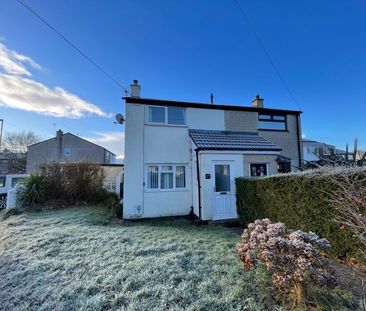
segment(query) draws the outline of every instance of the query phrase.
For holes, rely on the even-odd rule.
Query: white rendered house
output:
[[[131,97],[124,97],[126,103],[124,199],[123,218],[128,219],[188,215],[191,211],[201,220],[237,219],[235,192],[235,178],[242,176],[261,176],[297,170],[302,165],[302,151],[300,111],[295,111],[263,108],[263,100],[257,96],[251,107],[208,104],[140,98],[140,87],[136,79],[131,86]]]
[[[334,145],[327,144],[323,142],[319,142],[314,140],[307,139],[303,138],[305,139],[302,139],[303,147],[303,154],[305,162],[315,162],[330,155],[331,155],[332,150],[336,151],[336,149]]]

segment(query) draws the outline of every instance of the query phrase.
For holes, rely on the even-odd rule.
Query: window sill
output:
[[[188,125],[176,125],[172,124],[160,123],[145,123],[146,126],[155,126],[170,127],[188,128]]]
[[[279,132],[289,132],[289,130],[285,130],[271,129],[258,129],[258,131],[264,131]]]
[[[187,192],[190,190],[187,188],[183,188],[181,189],[145,189],[144,192],[147,193],[163,193],[180,192]]]

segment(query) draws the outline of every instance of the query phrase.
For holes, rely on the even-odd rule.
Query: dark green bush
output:
[[[109,207],[111,207],[119,202],[119,200],[118,195],[114,192],[110,192],[107,190],[103,188],[96,192],[95,192],[89,202],[89,203],[96,204],[100,204],[105,205]]]
[[[44,177],[39,175],[32,175],[27,177],[23,180],[19,186],[19,190],[17,194],[17,204],[22,207],[33,207],[44,202],[45,185],[44,181]]]
[[[362,246],[359,242],[347,228],[342,230],[338,224],[334,221],[336,211],[329,202],[329,192],[335,189],[333,184],[329,182],[329,175],[325,174],[303,174],[278,175],[271,177],[256,179],[236,178],[237,200],[237,204],[239,217],[246,223],[252,222],[256,219],[266,217],[270,218],[274,222],[283,222],[287,227],[295,229],[300,229],[304,231],[312,231],[330,241],[332,246],[329,253],[333,256],[343,259],[353,257],[363,261],[361,254]],[[366,175],[366,170],[360,173]]]
[[[54,163],[50,164],[44,165],[41,168],[42,174],[44,181],[45,192],[44,193],[46,200],[66,202],[68,204],[72,204],[91,201],[95,193],[102,191],[104,175],[102,167],[100,165],[89,163],[65,163],[63,164]]]
[[[120,219],[122,219],[123,215],[123,205],[120,203],[116,203],[118,204],[114,204],[111,209],[111,215],[112,217],[116,217]]]
[[[118,202],[118,198],[116,194],[112,194],[103,189],[103,182],[104,176],[102,167],[100,165],[88,163],[69,163],[63,164],[53,163],[41,166],[41,175],[32,175],[24,180],[19,190],[17,200],[19,205],[26,207],[42,206],[42,204],[48,204],[47,208],[54,207],[68,206],[83,203],[89,203],[93,201],[95,197],[100,201],[104,201],[109,207]]]

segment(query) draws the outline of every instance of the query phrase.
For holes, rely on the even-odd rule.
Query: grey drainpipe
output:
[[[298,147],[299,160],[299,164],[300,170],[303,166],[302,164],[301,149],[301,145],[300,141],[302,138],[300,135],[300,130],[299,121],[300,123],[299,115],[296,116],[297,120],[296,119],[297,123],[297,129],[298,145],[297,143]]]
[[[196,167],[197,173],[198,191],[198,197],[199,215],[199,219],[201,219],[201,208],[202,210],[201,201],[201,189],[200,174],[199,157],[199,150],[197,149],[195,149],[196,155]]]

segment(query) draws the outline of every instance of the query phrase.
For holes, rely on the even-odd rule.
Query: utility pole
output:
[[[0,151],[1,153],[2,141],[3,130],[3,126],[4,120],[2,119],[0,119],[1,124],[0,129]]]

